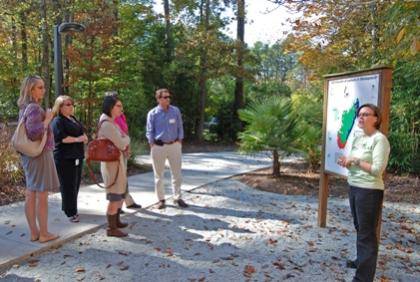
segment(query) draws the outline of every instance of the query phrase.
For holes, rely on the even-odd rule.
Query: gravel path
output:
[[[186,193],[185,198],[192,207],[183,210],[170,206],[164,211],[154,209],[144,210],[123,219],[129,222],[129,237],[124,239],[107,238],[103,229],[34,258],[21,265],[16,265],[1,276],[4,281],[182,281],[351,281],[354,271],[344,266],[345,259],[355,257],[355,235],[347,200],[330,199],[329,206],[328,228],[317,228],[317,199],[312,197],[280,195],[254,190],[230,178]],[[385,203],[383,231],[377,274],[378,281],[420,281],[420,248],[418,242],[420,209],[417,205]]]

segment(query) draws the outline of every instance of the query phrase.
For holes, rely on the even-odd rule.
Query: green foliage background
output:
[[[152,1],[108,1],[92,0],[22,1],[0,1],[0,121],[16,119],[18,110],[16,105],[20,82],[25,75],[36,73],[44,75],[46,66],[50,68],[46,80],[49,85],[53,85],[52,32],[55,23],[66,20],[83,23],[87,28],[83,33],[63,34],[66,91],[77,101],[76,114],[90,132],[94,131],[104,91],[117,90],[122,97],[132,136],[141,142],[145,141],[144,134],[147,111],[155,105],[154,91],[164,86],[173,92],[174,104],[180,107],[184,117],[186,137],[189,141],[196,140],[200,114],[199,105],[199,82],[201,67],[205,69],[207,77],[205,87],[207,94],[204,115],[206,121],[216,116],[218,124],[207,131],[210,140],[236,143],[238,134],[245,128],[234,120],[234,105],[235,77],[242,76],[245,80],[245,106],[264,100],[290,99],[299,134],[295,144],[305,155],[314,169],[319,165],[321,136],[323,75],[367,68],[380,64],[394,67],[391,107],[390,141],[392,146],[390,168],[399,172],[419,173],[419,169],[420,65],[420,32],[418,28],[420,9],[420,2],[399,0],[387,1],[282,1],[271,1],[285,6],[293,12],[301,12],[302,18],[290,21],[291,33],[272,44],[258,42],[251,46],[246,46],[243,71],[236,64],[236,41],[224,34],[225,27],[235,19],[228,17],[224,11],[236,12],[236,1],[210,1],[209,25],[205,28],[200,8],[204,1],[170,0],[171,25],[170,30],[172,41],[168,43],[167,32],[164,16],[155,12]],[[54,91],[50,86],[45,102],[50,107],[54,100]],[[205,65],[200,64],[204,50],[208,58]],[[42,55],[44,46],[48,48],[47,56]],[[46,16],[42,18],[41,11],[45,11]]]

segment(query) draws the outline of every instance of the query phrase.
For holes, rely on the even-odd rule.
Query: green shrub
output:
[[[402,61],[398,62],[393,75],[393,81],[394,87],[392,92],[389,139],[391,146],[391,151],[389,165],[390,169],[400,173],[411,173],[420,174],[420,156],[419,152],[420,134],[420,79],[420,64],[416,61]]]
[[[305,90],[297,90],[292,96],[293,111],[295,112],[298,120],[296,129],[298,133],[297,146],[304,155],[309,165],[309,169],[313,171],[319,168],[321,159],[322,125],[323,120],[322,117],[322,103],[321,99],[322,95],[322,91],[318,86],[313,86]]]
[[[18,154],[10,145],[10,141],[12,134],[11,129],[6,125],[0,125],[1,129],[0,138],[0,185],[10,184],[12,185],[17,184],[22,182],[24,174],[20,163],[20,158]]]

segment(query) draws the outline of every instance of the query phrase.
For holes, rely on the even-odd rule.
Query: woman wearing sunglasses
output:
[[[55,143],[54,158],[60,182],[60,188],[62,199],[62,209],[70,221],[74,223],[79,222],[79,216],[77,206],[77,201],[82,173],[82,165],[84,157],[84,143],[87,143],[88,139],[84,133],[82,124],[78,121],[74,115],[74,103],[71,97],[62,95],[56,99],[53,109],[53,114],[55,117],[52,123]]]
[[[357,110],[358,126],[363,132],[354,139],[349,156],[340,158],[337,163],[344,167],[348,168],[349,198],[350,206],[355,228],[357,232],[357,256],[356,260],[347,262],[348,267],[357,268],[353,281],[373,281],[375,276],[376,267],[378,252],[378,239],[377,228],[381,218],[382,206],[384,190],[383,173],[387,166],[390,150],[390,146],[386,136],[379,131],[381,120],[381,115],[378,107],[371,104],[364,104]]]

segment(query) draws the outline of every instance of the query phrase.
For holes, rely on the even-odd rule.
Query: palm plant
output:
[[[240,150],[247,153],[268,150],[272,152],[273,163],[272,168],[272,173],[275,178],[280,176],[280,152],[291,152],[295,151],[295,143],[297,136],[295,129],[296,125],[296,117],[292,110],[292,105],[289,99],[281,96],[273,96],[266,99],[254,102],[244,109],[239,111],[239,116],[242,121],[246,123],[245,130],[239,134],[240,144]]]
[[[322,130],[323,115],[322,102],[321,98],[323,94],[317,92],[312,89],[300,90],[295,92],[292,96],[292,101],[293,109],[296,115],[298,124],[296,130],[298,133],[297,146],[305,158],[309,165],[309,170],[314,171],[319,167],[321,156]]]

